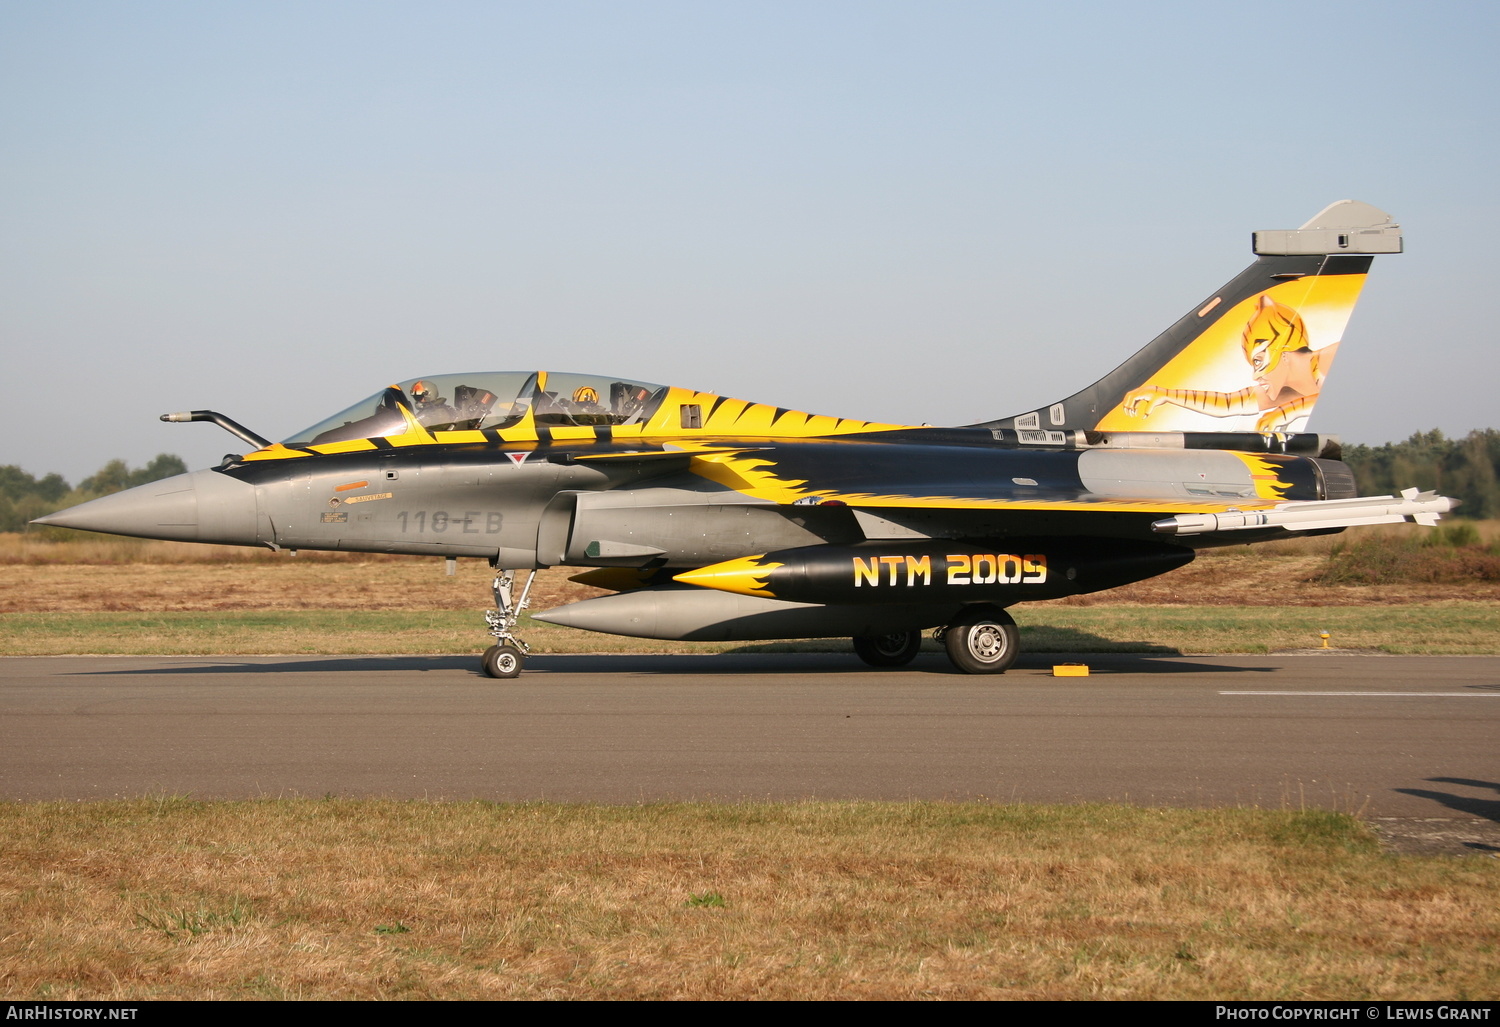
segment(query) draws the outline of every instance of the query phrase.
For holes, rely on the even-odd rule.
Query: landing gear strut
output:
[[[519,675],[529,648],[526,643],[515,636],[514,631],[521,613],[529,605],[529,594],[536,574],[535,570],[530,571],[518,600],[513,601],[514,571],[498,570],[492,585],[496,609],[485,611],[485,617],[490,633],[497,641],[485,651],[481,658],[483,673],[492,678],[513,678]]]

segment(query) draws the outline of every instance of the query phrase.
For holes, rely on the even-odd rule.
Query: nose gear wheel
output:
[[[512,678],[519,675],[530,647],[513,634],[521,613],[529,604],[529,596],[537,571],[530,571],[519,598],[513,599],[515,571],[499,570],[492,584],[496,609],[485,611],[485,618],[496,644],[487,649],[481,659],[481,669],[485,675],[494,678]]]
[[[490,646],[481,657],[482,669],[487,676],[500,679],[518,677],[524,661],[523,652],[513,644],[506,643]]]

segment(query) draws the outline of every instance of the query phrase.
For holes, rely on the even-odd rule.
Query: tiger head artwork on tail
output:
[[[1218,419],[1256,413],[1255,432],[1292,431],[1299,420],[1304,420],[1315,404],[1339,343],[1335,341],[1316,351],[1310,348],[1306,324],[1296,310],[1276,301],[1269,293],[1262,294],[1242,332],[1241,348],[1254,382],[1232,393],[1198,389],[1168,388],[1153,383],[1129,392],[1121,406],[1127,416],[1149,421],[1157,407],[1168,404]]]
[[[1277,422],[1258,426],[1258,430],[1274,430],[1311,407],[1331,366],[1339,343],[1333,341],[1317,351],[1311,349],[1305,324],[1299,313],[1266,295],[1261,297],[1259,309],[1243,331],[1243,349],[1254,376],[1258,407],[1263,412],[1262,419]]]
[[[1346,200],[1330,205],[1299,229],[1255,233],[1255,262],[1134,355],[1091,387],[1046,408],[980,426],[1036,433],[1076,430],[1106,432],[1297,433],[1306,431],[1307,420],[1321,392],[1375,253],[1401,252],[1400,229],[1387,214],[1367,204]]]

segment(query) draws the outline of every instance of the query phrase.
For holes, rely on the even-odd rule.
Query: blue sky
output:
[[[1426,430],[1500,426],[1494,398],[1500,363],[1488,300],[1495,289],[1499,7],[1479,3],[1025,4],[947,2],[127,3],[11,1],[0,6],[0,344],[20,422],[0,449],[0,461],[78,479],[114,456],[138,464],[165,450],[203,467],[242,445],[211,426],[158,423],[166,410],[217,408],[269,437],[284,437],[394,380],[452,371],[548,367],[685,385],[817,412],[903,422],[961,423],[1029,410],[1092,382],[1246,265],[1251,229],[1295,227],[1333,199],[1358,198],[1392,212],[1406,229],[1407,254],[1378,259],[1311,428],[1372,444]]]

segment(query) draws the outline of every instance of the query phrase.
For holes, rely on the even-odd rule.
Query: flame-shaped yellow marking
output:
[[[1236,452],[1234,455],[1244,462],[1249,470],[1253,485],[1259,497],[1278,501],[1286,499],[1286,492],[1292,488],[1292,483],[1282,481],[1280,477],[1280,465],[1259,454]]]
[[[779,562],[762,564],[765,554],[731,560],[685,572],[674,576],[674,580],[692,585],[741,594],[774,598],[774,594],[767,588],[771,572],[784,565]]]

